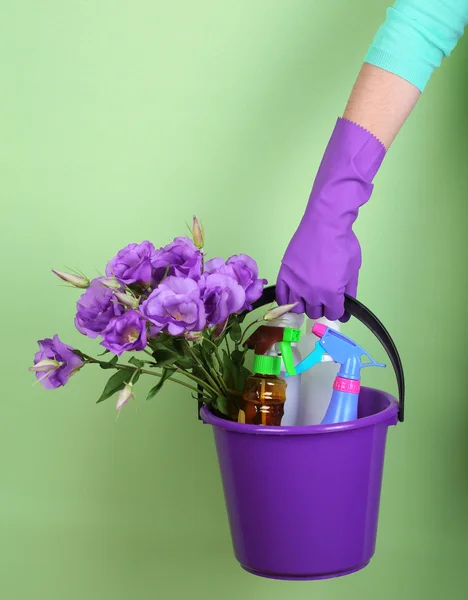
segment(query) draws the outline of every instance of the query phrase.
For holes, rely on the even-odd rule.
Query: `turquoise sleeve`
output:
[[[400,76],[414,85],[422,92],[435,69],[440,66],[443,58],[449,56],[463,34],[465,26],[468,22],[468,0],[397,0],[387,11],[386,20],[378,31],[368,51],[364,61]]]

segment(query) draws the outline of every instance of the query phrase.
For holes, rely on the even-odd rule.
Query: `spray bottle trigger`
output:
[[[301,334],[300,330],[286,327],[283,332],[283,340],[279,344],[280,351],[287,375],[294,376],[296,375],[296,367],[295,367],[291,344],[296,343],[300,341]]]
[[[296,368],[294,362],[291,345],[289,342],[282,341],[279,344],[280,351],[287,375],[294,376],[296,375]]]
[[[363,362],[360,357],[360,366],[361,368],[373,366],[382,368],[386,368],[386,364],[376,362],[367,352],[363,351],[361,356],[365,356],[370,360],[367,362]]]
[[[319,339],[315,344],[315,349],[298,364],[295,368],[296,374],[300,374],[306,371],[315,365],[321,362],[323,355],[327,353],[322,346]],[[286,373],[286,377],[291,374]]]

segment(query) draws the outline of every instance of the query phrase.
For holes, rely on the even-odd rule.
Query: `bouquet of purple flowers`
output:
[[[134,387],[141,375],[158,378],[156,384],[149,390],[148,399],[154,397],[167,381],[184,386],[223,415],[235,419],[245,381],[250,372],[244,364],[246,351],[242,326],[243,320],[255,301],[259,299],[267,281],[259,277],[256,261],[244,254],[238,254],[225,261],[221,257],[205,261],[203,228],[194,216],[191,237],[177,237],[168,245],[157,250],[150,241],[131,244],[122,249],[106,266],[105,275],[90,281],[83,273],[68,273],[52,270],[57,276],[75,288],[86,289],[77,302],[75,325],[80,333],[91,338],[99,338],[104,351],[95,358],[62,342],[57,335],[38,341],[39,349],[30,368],[45,388],[54,389],[65,385],[71,376],[87,365],[94,364],[113,371],[98,401],[103,401],[117,393],[117,412],[135,395]],[[275,318],[277,308],[265,315],[263,319]],[[127,353],[132,354],[124,363],[120,357]]]

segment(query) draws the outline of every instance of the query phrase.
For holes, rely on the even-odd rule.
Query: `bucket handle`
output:
[[[404,422],[405,395],[405,381],[403,367],[398,351],[392,338],[382,323],[366,306],[356,299],[346,294],[345,295],[345,311],[351,316],[356,318],[370,330],[377,338],[385,350],[392,364],[397,379],[399,402],[398,421]],[[276,286],[272,285],[265,288],[260,299],[253,303],[253,310],[272,303],[276,301]],[[198,414],[199,420],[202,403],[199,399]]]

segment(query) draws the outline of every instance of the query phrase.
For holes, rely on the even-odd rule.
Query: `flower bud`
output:
[[[204,230],[202,226],[199,222],[195,215],[193,218],[192,237],[194,244],[198,249],[202,249],[204,245]]]
[[[134,397],[133,387],[132,383],[128,383],[119,393],[117,398],[116,407],[117,412],[126,404],[127,404],[130,399]]]
[[[188,341],[197,342],[201,340],[202,338],[202,332],[188,331],[184,333],[184,338]]]
[[[228,321],[228,319],[227,319],[215,326],[213,330],[213,339],[217,339],[221,337],[225,331]]]
[[[278,306],[266,312],[263,318],[264,321],[272,321],[277,319],[290,312],[299,302],[294,303],[285,305]]]
[[[52,269],[52,272],[59,277],[59,278],[75,287],[83,289],[88,288],[90,284],[90,280],[86,277],[76,274],[72,274],[59,271]]]
[[[33,366],[29,367],[29,370],[34,372],[41,373],[48,373],[55,370],[61,366],[60,362],[54,359],[44,359],[34,364]]]
[[[115,277],[104,277],[100,279],[100,283],[104,286],[110,289],[114,290],[118,290],[122,288],[122,286],[117,280]]]
[[[125,293],[115,291],[114,295],[121,304],[130,308],[135,309],[137,308],[139,304],[139,300],[136,298]]]

